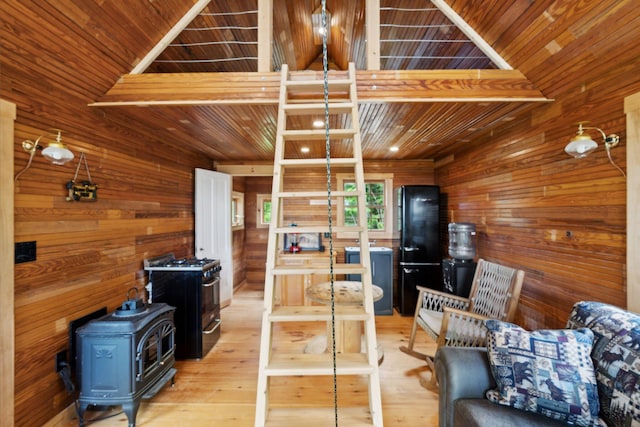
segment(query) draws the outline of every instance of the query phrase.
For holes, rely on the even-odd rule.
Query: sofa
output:
[[[530,405],[526,408],[513,407],[510,403],[518,402],[518,397],[495,403],[496,390],[503,386],[503,367],[496,367],[496,347],[489,344],[497,340],[489,328],[486,348],[441,347],[435,355],[435,371],[439,385],[439,426],[479,426],[529,426],[598,425],[634,427],[640,425],[640,315],[601,302],[579,302],[574,305],[564,330],[550,332],[573,334],[579,337],[578,342],[588,346],[584,353],[590,355],[584,357],[592,367],[593,389],[587,384],[586,391],[592,390],[590,411],[595,414],[592,422],[558,421],[547,413],[535,412],[535,405]],[[524,372],[530,383],[514,383],[530,386],[543,385],[544,381],[532,379],[532,370],[527,368]],[[504,345],[504,335],[498,337]],[[584,385],[579,391],[585,392]],[[501,325],[503,333],[505,325]]]

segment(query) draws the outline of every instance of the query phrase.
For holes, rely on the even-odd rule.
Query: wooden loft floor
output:
[[[207,356],[199,361],[178,361],[175,387],[165,388],[150,401],[143,401],[136,420],[139,427],[211,426],[238,427],[251,427],[254,422],[260,339],[260,326],[263,297],[263,290],[245,286],[235,294],[233,304],[223,310],[223,333],[221,339]],[[376,316],[377,339],[384,349],[384,360],[380,367],[380,380],[384,422],[386,426],[423,427],[438,426],[438,395],[419,386],[419,374],[428,375],[424,363],[401,352],[398,347],[406,343],[410,331],[412,317]],[[318,408],[329,407],[321,412],[329,415],[329,422],[314,422],[317,418],[310,409],[309,418],[304,420],[305,427],[333,427],[333,381],[317,377],[287,377],[272,379],[271,400],[273,408],[309,406],[309,402],[316,402]],[[338,406],[346,408],[353,406],[367,407],[367,385],[357,377],[342,377],[338,385]],[[286,345],[302,349],[311,337],[325,333],[325,327],[309,331],[293,325],[280,332],[289,336]],[[99,427],[121,427],[127,425],[126,416],[122,413],[111,418],[90,424]],[[77,427],[77,418],[52,423],[48,426]],[[86,412],[86,419],[121,412],[119,406],[110,413]],[[423,333],[419,345],[436,346]],[[282,426],[300,426],[300,419]],[[298,388],[297,393],[291,393],[291,388]],[[349,426],[346,422],[338,425]]]

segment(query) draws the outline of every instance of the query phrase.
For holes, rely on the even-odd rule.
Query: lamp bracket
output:
[[[42,149],[43,148],[40,144],[39,146],[39,142],[43,136],[39,136],[35,141],[30,140],[26,140],[22,142],[22,146],[25,151],[30,153],[34,152],[38,149]]]
[[[599,132],[602,136],[605,147],[605,149],[609,150],[619,144],[620,139],[617,134],[612,134],[607,136],[603,130],[597,127],[583,126],[583,124],[589,122],[578,122],[579,127],[578,131],[578,135],[582,135],[585,130],[595,130]]]
[[[614,147],[617,146],[620,141],[620,137],[616,134],[612,134],[610,135],[605,137],[604,141],[605,147],[608,151],[609,150]]]

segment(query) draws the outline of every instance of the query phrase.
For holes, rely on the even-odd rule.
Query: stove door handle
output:
[[[207,287],[211,287],[219,283],[220,279],[218,278],[208,283],[203,283],[203,285],[202,286],[206,288]]]
[[[219,328],[221,324],[221,323],[220,319],[216,319],[213,323],[214,323],[214,325],[210,330],[206,330],[202,332],[205,334],[211,334],[215,332],[215,330]]]

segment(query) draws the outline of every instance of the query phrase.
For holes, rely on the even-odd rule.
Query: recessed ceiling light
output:
[[[301,150],[302,153],[307,153],[311,150],[307,147],[302,147]]]
[[[391,146],[389,150],[393,152],[395,152],[399,151],[399,148],[396,146]]]
[[[317,128],[323,127],[324,125],[324,121],[322,120],[316,120],[313,122],[313,126]]]

